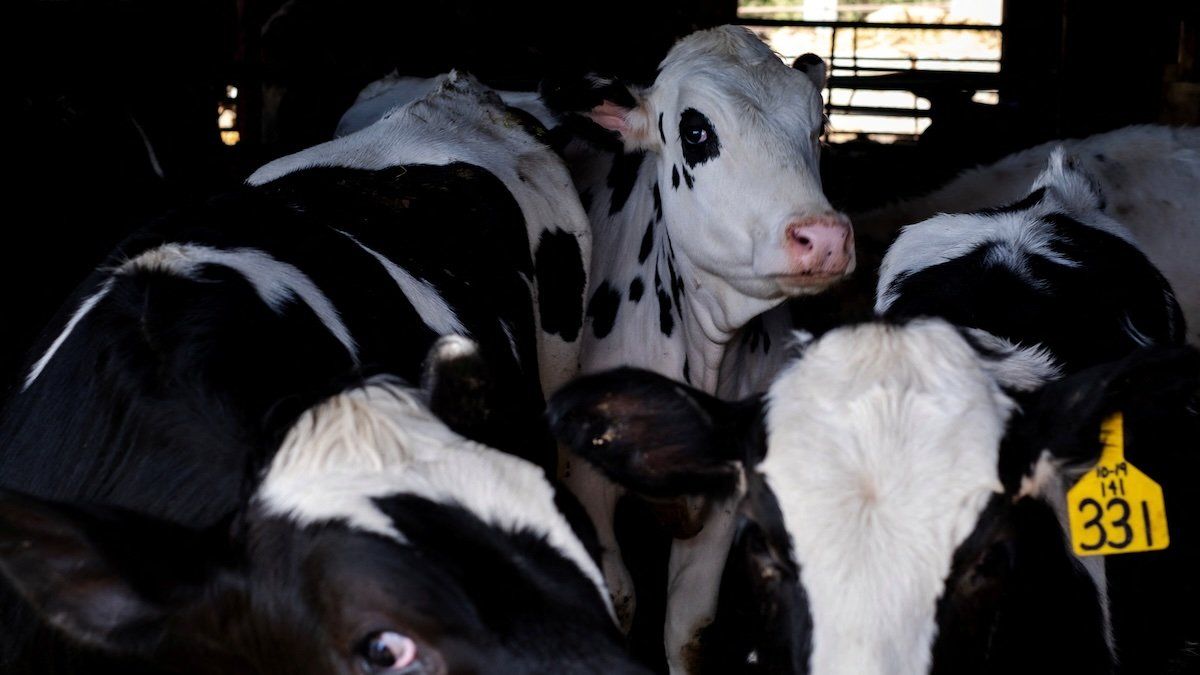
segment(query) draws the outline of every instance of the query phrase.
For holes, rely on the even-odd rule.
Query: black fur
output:
[[[638,175],[645,156],[644,150],[626,154],[620,153],[613,156],[611,167],[607,177],[607,184],[611,189],[609,215],[617,214],[623,208],[629,197],[637,181]]]
[[[583,297],[586,280],[586,270],[577,239],[569,233],[557,228],[553,232],[546,230],[541,235],[535,258],[535,273],[538,283],[538,304],[543,330],[547,333],[560,335],[564,341],[573,342],[578,336],[582,325]]]
[[[681,113],[679,127],[684,160],[688,168],[693,168],[720,156],[721,145],[715,129],[707,117],[700,112],[692,108],[687,108]],[[699,134],[703,134],[704,138],[701,142],[692,142]],[[685,168],[684,175],[688,180],[689,189],[692,183]]]
[[[678,189],[680,181],[679,171],[677,166],[673,164],[672,169],[672,188],[676,190]]]
[[[603,338],[611,332],[620,306],[621,295],[619,290],[610,287],[608,281],[603,281],[597,288],[588,304],[586,312],[592,323],[593,334],[598,338]]]
[[[636,277],[630,284],[628,295],[630,301],[636,304],[641,298],[644,292],[644,283],[640,277]]]
[[[640,243],[638,255],[638,263],[643,264],[646,260],[651,252],[654,239],[654,230],[655,220],[651,219],[647,224],[645,232]]]
[[[662,278],[657,268],[655,274],[655,293],[659,309],[660,330],[665,336],[670,337],[674,328],[674,319],[671,312],[672,308],[671,297],[664,288]]]

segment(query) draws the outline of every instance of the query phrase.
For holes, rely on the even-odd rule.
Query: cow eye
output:
[[[364,640],[360,649],[364,670],[367,675],[400,674],[415,674],[421,672],[417,663],[418,651],[416,642],[407,636],[391,631],[380,631],[370,635]]]
[[[700,128],[692,128],[684,130],[684,139],[686,143],[693,145],[698,145],[704,143],[708,138],[707,130]]]

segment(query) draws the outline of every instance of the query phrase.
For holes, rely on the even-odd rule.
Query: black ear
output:
[[[427,396],[430,409],[450,427],[465,435],[487,426],[495,409],[493,403],[496,399],[495,382],[477,344],[468,338],[457,335],[446,335],[438,339],[429,350],[424,363],[421,386]]]
[[[818,55],[811,53],[806,53],[797,57],[792,64],[793,68],[806,74],[810,79],[818,90],[825,88],[827,76],[827,68],[825,62]]]
[[[1127,457],[1135,466],[1156,462],[1169,454],[1179,452],[1200,456],[1200,419],[1196,416],[1200,391],[1200,354],[1193,347],[1151,347],[1138,350],[1120,360],[1097,365],[1048,384],[1022,400],[1023,413],[1014,419],[1005,440],[1002,471],[1007,483],[1029,473],[1044,451],[1057,465],[1076,468],[1089,466],[1098,461],[1102,447],[1099,437],[1101,422],[1112,413],[1121,412],[1124,418]]]
[[[0,490],[0,573],[45,621],[81,643],[119,654],[148,654],[162,637],[170,605],[185,596],[184,589],[195,589],[208,571],[208,560],[210,535],[170,526],[123,518],[107,513],[89,513]]]
[[[550,427],[560,441],[601,469],[613,481],[648,497],[673,497],[687,495],[723,496],[735,492],[741,472],[740,463],[759,461],[762,454],[758,449],[761,401],[726,402],[657,374],[632,368],[623,368],[577,379],[562,388],[549,402]]]
[[[539,84],[539,95],[548,108],[560,116],[564,116],[573,129],[588,138],[602,142],[618,139],[627,151],[657,148],[660,138],[655,117],[639,89],[614,78],[592,75],[565,74],[547,77]],[[581,121],[585,124],[570,124]]]

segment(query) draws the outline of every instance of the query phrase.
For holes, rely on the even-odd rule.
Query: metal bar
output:
[[[837,112],[849,114],[872,115],[892,117],[901,117],[924,118],[930,117],[930,110],[868,106],[840,105],[830,104],[826,106],[831,112]]]
[[[792,20],[754,19],[739,17],[733,22],[738,25],[770,27],[859,28],[935,30],[994,31],[1003,32],[1006,28],[1001,25],[955,24],[888,23],[877,23],[857,21],[814,21]]]

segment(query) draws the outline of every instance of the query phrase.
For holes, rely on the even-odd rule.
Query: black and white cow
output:
[[[937,319],[922,319],[903,324],[871,323],[835,329],[817,341],[783,371],[764,396],[730,403],[649,372],[625,369],[584,377],[561,390],[550,402],[556,433],[613,479],[655,498],[691,493],[718,500],[745,490],[737,518],[737,533],[723,579],[720,606],[699,671],[865,675],[939,673],[1183,673],[1200,668],[1200,588],[1195,571],[1200,568],[1200,499],[1190,485],[1199,469],[1200,356],[1190,347],[1147,348],[1063,378],[1035,392],[1014,391],[1053,374],[1056,366],[1039,350],[979,351],[971,334]],[[1172,540],[1167,550],[1106,558],[1074,556],[1065,531],[1065,490],[1098,460],[1100,421],[1116,410],[1124,414],[1127,459],[1163,486]]]
[[[543,421],[543,394],[574,372],[586,283],[587,223],[562,162],[489,92],[466,76],[451,75],[437,91],[362,132],[271,163],[255,174],[246,189],[162,218],[122,244],[67,305],[31,358],[22,390],[8,403],[0,429],[0,567],[13,586],[0,583],[0,664],[20,670],[53,669],[61,647],[69,672],[94,672],[96,665],[74,667],[76,653],[30,624],[28,610],[100,653],[137,656],[171,672],[464,672],[499,666],[517,672],[629,670],[599,569],[556,506],[557,496],[545,472],[554,466],[555,448]],[[426,383],[420,395],[399,383]]]
[[[901,227],[930,219],[942,213],[967,213],[1019,202],[1044,170],[1053,151],[1061,146],[1079,169],[1087,174],[1100,197],[1100,211],[1123,225],[1175,290],[1189,328],[1188,342],[1200,347],[1200,267],[1192,263],[1200,246],[1200,129],[1141,124],[1083,138],[1049,142],[1011,155],[990,165],[970,169],[943,187],[927,195],[894,203],[869,211],[853,215],[856,229],[884,242],[891,239]]]
[[[692,34],[678,41],[663,60],[653,83],[644,89],[606,78],[543,82],[542,97],[576,136],[565,145],[564,154],[593,226],[592,286],[583,337],[583,372],[625,365],[647,368],[715,394],[721,387],[719,372],[729,341],[748,320],[791,296],[821,292],[854,269],[854,243],[849,221],[832,209],[822,192],[818,167],[819,137],[825,125],[820,92],[825,68],[791,69],[750,31],[742,27],[724,26]],[[714,616],[718,583],[732,531],[733,507],[725,505],[687,515],[692,538],[675,540],[670,553],[665,637],[667,658],[673,672],[685,672],[696,634]],[[635,612],[633,583],[620,556],[612,522],[621,490],[584,463],[572,463],[563,478],[588,508],[604,546],[604,570],[626,624]]]
[[[1008,206],[961,214],[943,214],[905,228],[882,260],[875,310],[884,316],[901,318],[935,314],[961,326],[980,329],[1014,343],[1044,345],[1068,371],[1120,358],[1138,347],[1181,343],[1186,335],[1182,313],[1170,286],[1125,226],[1103,213],[1104,199],[1093,181],[1059,150],[1051,154],[1048,166],[1034,182],[1027,195]]]

